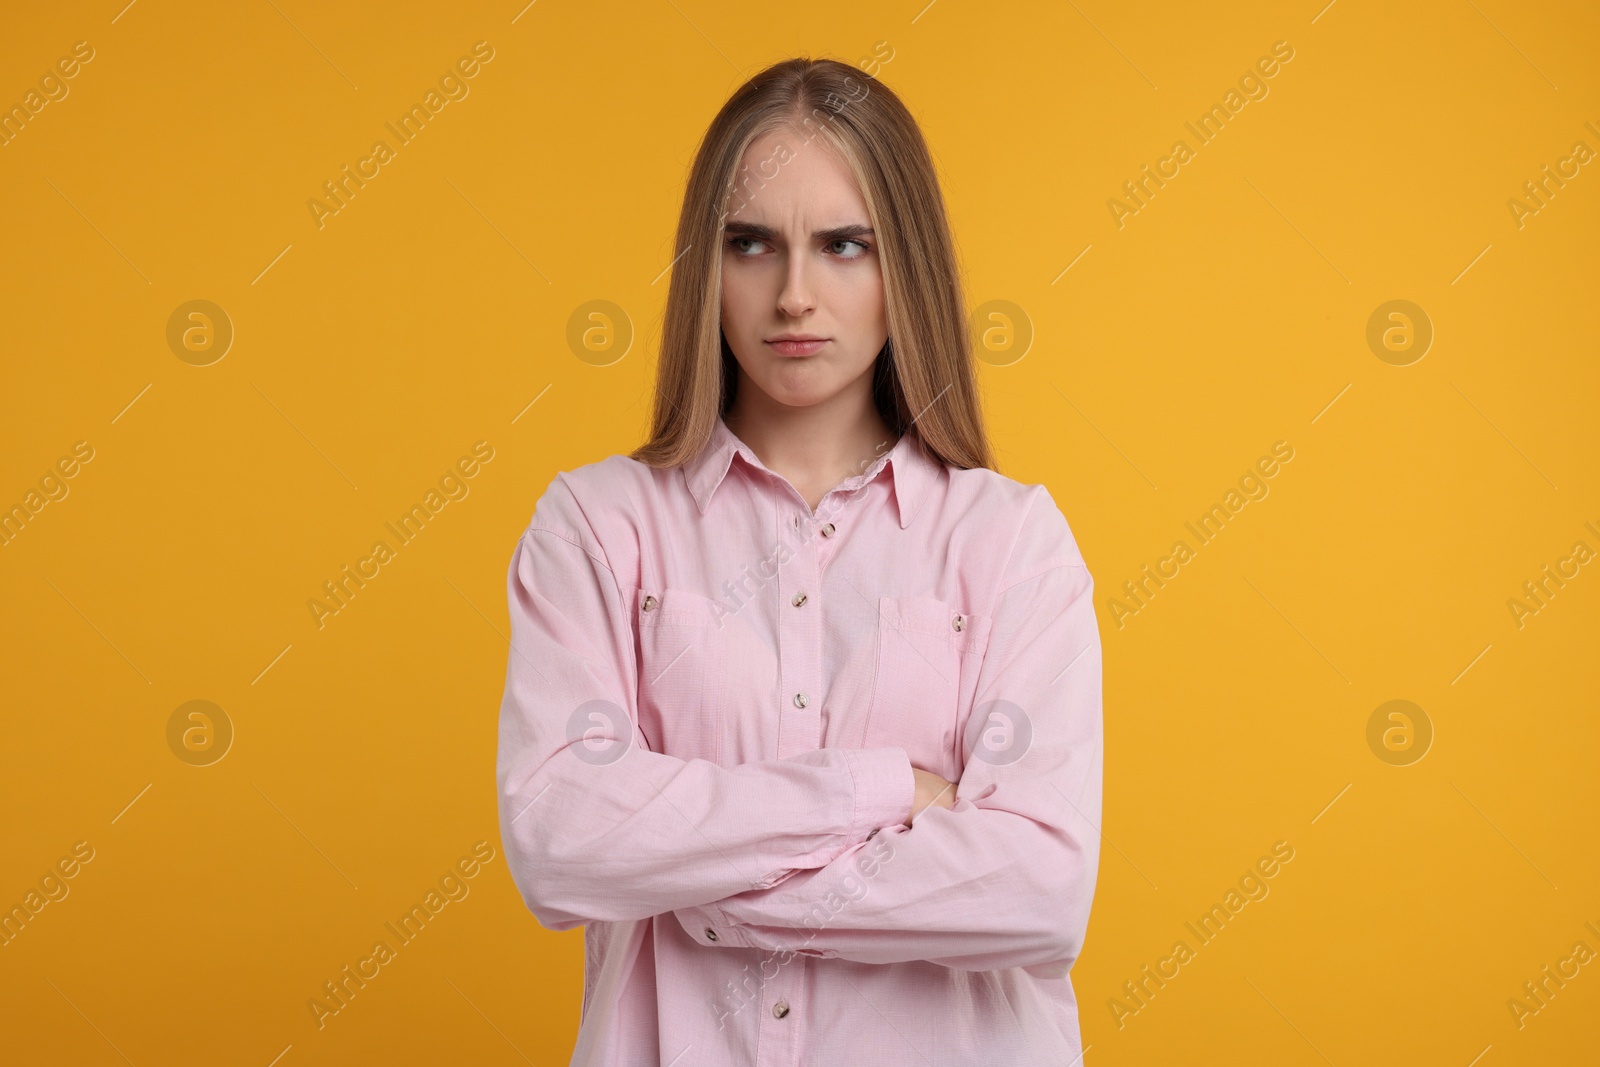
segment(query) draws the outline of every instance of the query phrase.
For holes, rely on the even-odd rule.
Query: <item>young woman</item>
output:
[[[1101,660],[1090,573],[1049,491],[995,473],[982,425],[954,250],[931,158],[914,120],[889,88],[836,61],[795,59],[760,72],[733,95],[712,123],[694,162],[680,219],[650,440],[637,450],[556,475],[516,547],[507,578],[512,631],[497,770],[502,833],[514,879],[530,911],[552,931],[586,925],[586,968],[575,1065],[1072,1065],[1082,1054],[1070,968],[1082,948],[1097,871],[1101,793]]]

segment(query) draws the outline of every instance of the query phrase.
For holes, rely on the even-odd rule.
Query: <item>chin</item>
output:
[[[787,387],[778,383],[758,383],[766,395],[777,403],[790,407],[800,408],[813,406],[824,402],[839,394],[839,389],[830,385],[821,387],[805,385]]]
[[[774,401],[787,407],[796,408],[805,408],[818,405],[832,398],[833,393],[796,392],[781,392],[774,394],[769,394]]]

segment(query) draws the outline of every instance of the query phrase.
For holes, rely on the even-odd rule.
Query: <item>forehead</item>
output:
[[[766,224],[778,228],[788,225],[837,225],[869,222],[868,207],[846,160],[822,134],[786,126],[759,136],[746,150],[735,176],[726,220]]]

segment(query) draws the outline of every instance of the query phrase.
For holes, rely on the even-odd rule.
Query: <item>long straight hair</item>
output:
[[[762,174],[740,164],[749,145],[768,132],[790,127],[810,139],[823,136],[848,164],[866,203],[880,251],[889,339],[874,365],[873,398],[880,415],[895,433],[915,433],[933,456],[958,469],[994,468],[993,455],[984,429],[955,250],[932,158],[916,121],[898,97],[882,83],[837,60],[796,58],[770,66],[744,83],[720,109],[701,142],[691,168],[678,225],[676,247],[683,250],[673,266],[664,319],[650,438],[630,456],[655,468],[678,467],[698,455],[734,399],[738,367],[721,331],[721,270],[724,221],[740,197],[764,184]]]

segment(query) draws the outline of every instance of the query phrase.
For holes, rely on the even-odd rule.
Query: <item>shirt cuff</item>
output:
[[[714,903],[702,906],[677,910],[674,914],[680,924],[695,942],[704,947],[766,948],[754,943],[740,924]],[[835,951],[796,947],[810,942],[816,931],[810,931],[794,945],[784,943],[770,951],[787,952],[814,958],[834,958],[839,954]]]
[[[853,818],[845,834],[849,843],[854,844],[872,837],[880,828],[904,824],[910,816],[915,797],[915,779],[907,752],[898,747],[844,749],[845,762],[853,783]],[[680,924],[694,941],[705,947],[754,947],[737,922],[713,902],[702,906],[680,909],[674,913]],[[818,950],[796,949],[802,955],[828,958],[834,954]]]
[[[879,828],[903,824],[910,817],[915,797],[915,779],[907,752],[898,747],[845,749],[846,763],[853,780],[855,805],[854,818],[847,834],[852,843],[870,838]]]
[[[682,926],[694,941],[705,947],[750,947],[746,938],[736,928],[736,924],[719,908],[714,903],[696,907],[680,909],[674,914]]]

